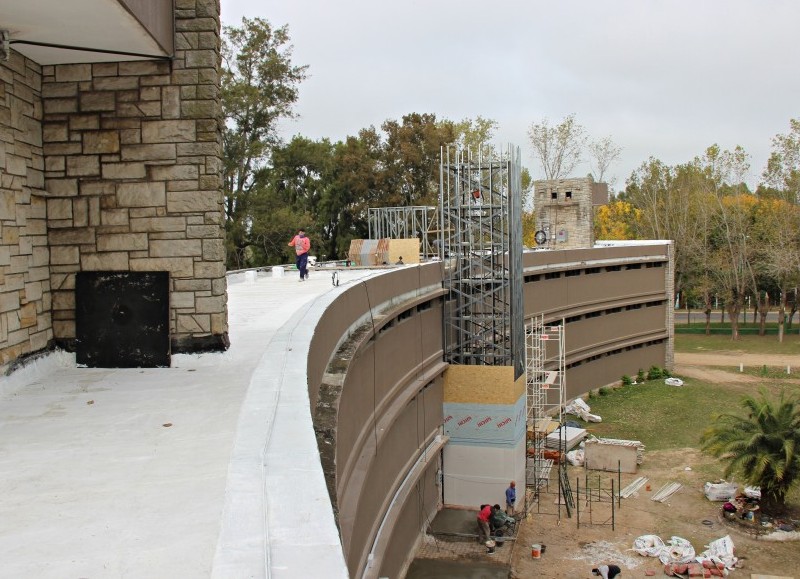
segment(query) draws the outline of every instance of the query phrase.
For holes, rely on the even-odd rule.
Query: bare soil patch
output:
[[[721,502],[710,502],[703,493],[704,482],[715,480],[721,471],[714,461],[694,448],[659,451],[646,451],[643,463],[636,474],[622,474],[622,489],[641,475],[649,478],[650,492],[644,487],[635,495],[622,501],[622,506],[614,511],[614,530],[611,526],[611,509],[608,503],[593,503],[591,525],[586,511],[588,504],[582,501],[581,525],[579,529],[575,514],[569,519],[563,510],[559,519],[554,493],[544,494],[539,503],[532,503],[529,514],[523,521],[513,548],[511,578],[591,578],[591,567],[604,563],[617,563],[623,570],[623,577],[643,577],[647,571],[654,571],[657,576],[664,576],[662,563],[656,558],[642,557],[632,550],[635,539],[643,535],[657,535],[667,543],[673,535],[689,540],[698,554],[712,541],[730,535],[743,568],[731,571],[731,577],[749,578],[754,573],[793,577],[800,568],[800,546],[797,542],[769,540],[754,533],[765,529],[724,520],[721,516]],[[742,354],[695,354],[677,353],[675,374],[730,385],[733,396],[750,391],[762,380],[756,377],[711,368],[707,366],[770,365],[800,365],[798,357]],[[679,482],[683,487],[664,503],[651,500],[652,495],[668,482]],[[577,479],[584,480],[584,469],[570,467],[569,474],[572,486]],[[604,486],[610,487],[610,479],[617,474],[590,471],[592,479],[600,475]],[[543,544],[547,547],[540,559],[532,559],[531,544]],[[778,533],[773,537],[796,538],[798,533]]]
[[[614,530],[610,523],[611,510],[608,504],[593,503],[592,524],[588,524],[587,503],[582,502],[581,529],[577,525],[576,515],[568,519],[563,511],[560,521],[557,515],[553,495],[543,496],[542,505],[533,504],[530,515],[521,524],[512,559],[512,578],[573,578],[591,577],[591,568],[602,563],[617,563],[624,571],[622,576],[644,576],[647,570],[655,571],[657,576],[663,576],[663,566],[657,558],[643,557],[632,550],[635,539],[643,535],[657,535],[667,543],[673,535],[689,540],[699,555],[712,540],[730,535],[743,568],[732,572],[732,577],[749,578],[750,573],[792,576],[800,566],[800,548],[796,542],[769,541],[750,532],[761,530],[746,524],[732,523],[721,518],[721,502],[710,502],[703,493],[703,486],[709,478],[702,465],[708,459],[696,449],[647,452],[638,474],[622,475],[623,488],[639,476],[648,476],[651,491],[644,487],[635,495],[622,501],[621,508],[616,508]],[[678,482],[684,486],[663,504],[650,499],[665,483]],[[541,559],[532,559],[530,546],[535,543],[547,545]],[[614,474],[591,471],[592,478],[600,474],[606,487]],[[570,478],[583,477],[583,470],[570,467]]]

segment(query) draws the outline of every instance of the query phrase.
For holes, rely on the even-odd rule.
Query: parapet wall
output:
[[[422,530],[442,502],[436,474],[441,465],[438,450],[444,442],[442,433],[443,385],[442,314],[441,263],[401,268],[351,286],[328,307],[316,326],[308,357],[309,399],[323,467],[350,572],[353,577],[403,576]]]

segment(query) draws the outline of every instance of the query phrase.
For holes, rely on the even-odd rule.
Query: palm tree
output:
[[[713,423],[704,433],[701,440],[703,450],[727,463],[724,476],[739,475],[746,485],[760,486],[763,506],[767,509],[782,509],[785,505],[786,494],[800,478],[800,403],[793,397],[786,397],[782,391],[777,402],[770,400],[762,387],[759,397],[747,396],[741,399],[740,403],[747,416],[728,413],[717,415]]]

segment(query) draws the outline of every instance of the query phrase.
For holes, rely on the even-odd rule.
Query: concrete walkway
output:
[[[313,271],[309,282],[299,283],[296,276],[229,279],[229,319],[231,347],[225,354],[173,355],[171,369],[93,369],[76,367],[73,355],[54,353],[0,380],[0,578],[131,577],[135,578],[270,577],[347,577],[343,557],[318,461],[309,415],[304,363],[293,362],[292,373],[269,358],[306,340],[325,304],[350,284],[378,272],[345,271],[339,288],[332,287],[329,273]],[[293,422],[303,433],[296,445],[286,444],[293,432],[282,430],[281,413],[300,409],[305,396],[305,413]],[[269,460],[272,468],[266,477],[262,463],[255,467],[236,452],[254,446]],[[285,473],[299,454],[319,472]],[[262,430],[247,425],[271,419],[270,433],[281,445],[271,447]],[[252,505],[285,505],[285,511],[249,513],[240,508]],[[275,401],[268,409],[257,406],[265,398]],[[254,528],[238,516],[262,521]],[[255,486],[257,497],[242,496]]]

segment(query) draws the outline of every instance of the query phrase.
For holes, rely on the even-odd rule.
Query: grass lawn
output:
[[[699,439],[714,413],[727,410],[736,404],[736,398],[732,398],[725,387],[689,379],[681,387],[667,386],[662,379],[608,390],[606,395],[594,395],[588,402],[592,413],[602,417],[604,422],[587,424],[588,427],[595,436],[639,440],[650,450],[670,449],[690,447],[699,448]]]
[[[800,355],[800,335],[794,334],[784,336],[784,342],[778,342],[777,336],[742,335],[738,341],[732,341],[729,335],[680,334],[675,333],[675,352],[702,353],[719,352],[723,353],[740,352],[786,355]]]
[[[649,381],[641,384],[605,389],[605,395],[594,394],[587,402],[593,413],[602,417],[602,423],[584,423],[575,416],[567,415],[566,419],[578,421],[595,436],[642,441],[647,451],[665,451],[689,448],[699,449],[702,433],[711,423],[715,414],[727,412],[736,413],[740,411],[739,401],[743,393],[752,391],[755,396],[761,384],[741,385],[717,384],[683,377],[684,385],[679,387],[665,385],[662,379]],[[698,466],[708,477],[715,478],[721,476],[724,467],[709,455],[708,463]],[[797,390],[798,386],[768,377],[763,384],[772,395],[785,387]],[[800,504],[800,485],[796,485],[789,494],[787,502],[795,505]]]

